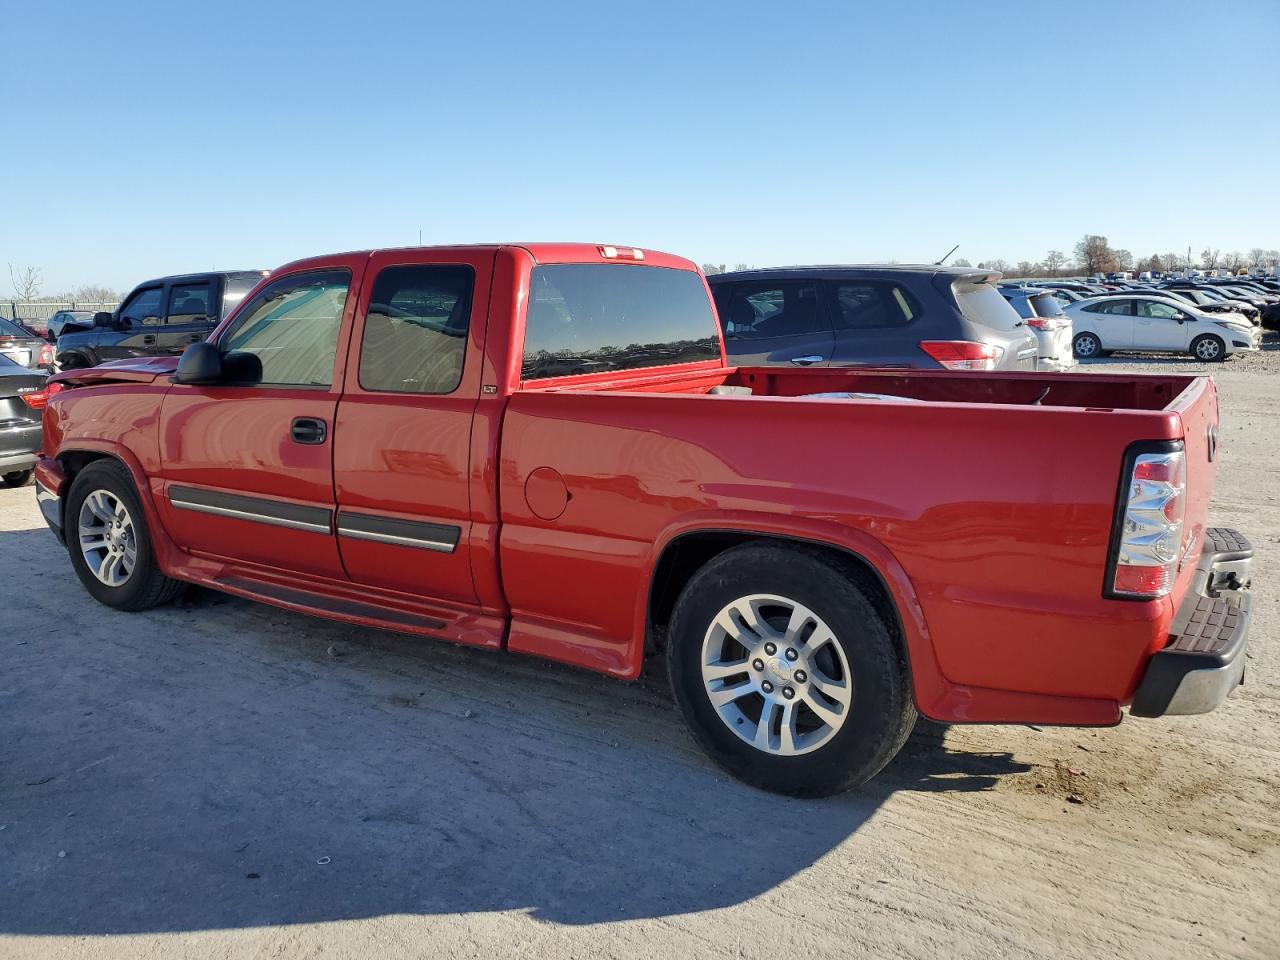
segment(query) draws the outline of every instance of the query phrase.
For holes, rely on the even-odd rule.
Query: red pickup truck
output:
[[[382,250],[305,259],[274,271],[212,335],[179,358],[129,359],[55,377],[36,474],[38,502],[89,594],[112,607],[137,611],[173,598],[183,581],[330,618],[553,659],[623,678],[637,677],[649,651],[664,651],[675,698],[695,737],[715,761],[748,782],[791,794],[829,794],[871,778],[904,743],[918,712],[939,721],[1111,725],[1121,718],[1213,710],[1242,679],[1249,612],[1250,544],[1237,532],[1207,526],[1219,420],[1214,383],[1205,377],[728,367],[706,282],[693,262],[654,251],[599,245],[537,244]]]

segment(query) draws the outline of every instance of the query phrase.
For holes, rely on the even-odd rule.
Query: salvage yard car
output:
[[[1259,351],[1261,342],[1261,330],[1237,314],[1208,314],[1189,304],[1180,304],[1159,292],[1148,295],[1132,292],[1096,297],[1070,304],[1063,312],[1071,319],[1074,331],[1074,352],[1078,358],[1092,359],[1114,351],[1188,353],[1205,362],[1220,362],[1237,353]]]
[[[171,600],[186,582],[332,619],[553,659],[624,679],[638,676],[648,651],[664,650],[676,702],[697,741],[721,766],[750,783],[792,795],[827,795],[868,780],[899,751],[919,712],[941,722],[1115,725],[1123,716],[1198,713],[1215,708],[1242,679],[1248,630],[1250,546],[1238,532],[1208,526],[1219,420],[1215,385],[1207,377],[727,366],[707,282],[691,261],[650,250],[576,243],[381,250],[299,260],[270,276],[209,338],[176,357],[125,360],[55,376],[36,473],[38,505],[87,591],[106,606],[137,611]]]
[[[100,312],[93,315],[91,329],[70,328],[59,335],[56,342],[56,364],[58,370],[86,368],[108,360],[142,356],[180,355],[190,343],[202,341],[263,277],[263,271],[227,271],[165,277],[143,283],[133,290],[114,313]]]

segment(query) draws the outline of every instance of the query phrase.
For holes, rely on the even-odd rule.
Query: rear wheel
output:
[[[1095,334],[1083,332],[1075,336],[1073,343],[1073,348],[1076,358],[1091,359],[1101,356],[1103,352],[1100,340]]]
[[[905,660],[870,596],[841,562],[820,551],[798,546],[748,544],[728,550],[703,566],[689,581],[673,612],[667,656],[674,697],[696,741],[713,760],[736,777],[761,788],[792,795],[824,797],[870,780],[898,751],[914,725],[916,714]]]
[[[1190,347],[1192,355],[1205,362],[1221,362],[1227,355],[1225,345],[1221,339],[1212,335],[1206,334],[1198,337],[1193,340]]]
[[[69,370],[86,369],[92,365],[87,358],[80,354],[76,353],[69,353],[57,358],[57,362],[59,370]]]
[[[101,460],[90,464],[77,474],[69,492],[65,513],[66,541],[73,568],[88,592],[102,604],[134,612],[169,602],[180,590],[183,583],[164,576],[156,563],[145,516],[130,475],[123,465],[113,460]]]
[[[21,487],[28,483],[32,475],[32,470],[24,470],[22,471],[14,471],[0,475],[0,481],[2,481],[4,486],[12,488]]]

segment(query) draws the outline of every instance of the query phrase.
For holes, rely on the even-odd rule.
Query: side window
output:
[[[1164,319],[1173,319],[1178,311],[1172,304],[1156,301],[1143,300],[1137,302],[1139,316]]]
[[[175,284],[170,290],[166,324],[187,324],[205,321],[210,317],[212,312],[209,307],[211,296],[211,283]]]
[[[130,325],[157,325],[161,322],[162,308],[162,287],[153,287],[138,291],[129,299],[119,313],[120,319],[129,321]]]
[[[726,284],[714,287],[714,294],[726,337],[736,339],[761,339],[825,331],[826,327],[819,308],[816,285],[809,283],[784,283]]]
[[[1126,316],[1132,316],[1132,301],[1128,300],[1118,300],[1105,302],[1099,305],[1096,312],[1107,315]]]
[[[444,395],[455,390],[461,380],[471,308],[474,272],[468,265],[405,265],[381,269],[374,284],[364,329],[359,366],[359,381],[363,390]]]
[[[910,323],[918,313],[914,301],[907,292],[895,284],[889,283],[860,282],[835,285],[835,307],[834,321],[837,329],[866,329],[900,327]]]
[[[262,384],[322,387],[331,386],[338,338],[350,281],[350,272],[344,269],[313,272],[284,277],[263,288],[220,339],[220,346],[238,380]]]

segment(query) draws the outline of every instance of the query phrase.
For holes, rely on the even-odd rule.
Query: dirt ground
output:
[[[1280,957],[1280,343],[1263,353],[1212,367],[1223,395],[1223,443],[1212,520],[1242,529],[1255,543],[1255,611],[1246,684],[1212,716],[1126,721],[1112,730],[921,726],[899,758],[866,790],[828,801],[792,801],[757,792],[721,776],[687,739],[659,676],[629,685],[528,659],[490,654],[329,623],[205,592],[146,614],[117,614],[88,599],[38,515],[31,487],[0,492],[0,956],[27,957],[626,957],[1125,958]],[[1102,369],[1200,370],[1194,362],[1100,361]]]

